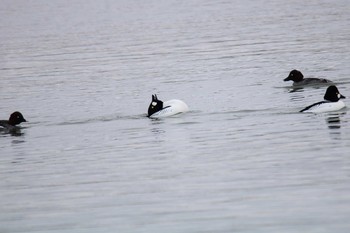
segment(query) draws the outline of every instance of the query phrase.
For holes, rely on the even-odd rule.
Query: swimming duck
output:
[[[295,81],[293,82],[293,86],[314,85],[321,84],[329,84],[333,83],[333,82],[327,79],[317,78],[304,78],[303,74],[298,70],[292,70],[287,78],[284,79],[284,81]]]
[[[189,110],[187,104],[180,100],[176,99],[169,100],[164,102],[158,99],[157,95],[152,95],[152,100],[149,106],[148,111],[148,117],[153,118],[160,118],[167,117],[175,115],[186,112]]]
[[[324,96],[324,101],[321,101],[313,104],[301,110],[300,112],[308,112],[319,113],[324,112],[337,111],[345,107],[345,103],[344,102],[340,100],[346,98],[342,95],[341,95],[336,86],[333,85],[328,87]]]
[[[6,129],[10,131],[17,129],[17,125],[18,125],[23,122],[27,122],[26,121],[23,116],[20,112],[16,111],[17,112],[14,112],[10,115],[9,120],[0,120],[0,126],[1,126]]]

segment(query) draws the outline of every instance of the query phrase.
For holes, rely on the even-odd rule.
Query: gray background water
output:
[[[270,232],[350,232],[350,118],[347,109],[332,114],[299,114],[300,109],[323,98],[326,87],[291,89],[291,83],[282,82],[291,69],[299,69],[308,77],[328,78],[336,82],[341,93],[350,98],[350,29],[350,4],[349,0],[319,1],[314,0],[272,1],[216,1],[202,0],[174,1],[109,0],[43,1],[3,0],[0,5],[0,117],[5,120],[12,111],[20,110],[29,122],[23,124],[20,136],[0,133],[0,232]],[[144,116],[154,93],[162,100],[177,98],[186,102],[192,110],[188,113],[177,117],[153,121]]]

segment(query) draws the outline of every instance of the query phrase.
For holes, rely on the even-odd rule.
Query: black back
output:
[[[325,101],[322,101],[315,103],[309,106],[308,106],[300,111],[301,112],[307,111],[308,110],[315,106],[325,103],[328,103]]]
[[[158,101],[157,95],[152,95],[152,100],[149,106],[148,111],[148,117],[149,117],[153,114],[163,109],[163,101],[159,100]]]

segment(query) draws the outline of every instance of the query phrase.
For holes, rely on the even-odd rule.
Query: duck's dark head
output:
[[[328,87],[324,96],[324,99],[328,101],[335,102],[339,101],[339,99],[343,99],[346,97],[342,95],[341,95],[339,91],[335,85],[332,85]]]
[[[20,112],[17,111],[13,113],[10,116],[9,120],[9,124],[13,126],[17,125],[23,122],[27,122],[26,121],[23,116]]]
[[[288,77],[283,80],[285,81],[289,81],[291,80],[295,82],[299,82],[302,81],[304,76],[303,75],[299,70],[293,70],[290,72]]]
[[[149,117],[153,114],[161,110],[162,108],[163,110],[163,102],[160,100],[158,100],[157,95],[152,95],[152,100],[149,106],[148,111],[148,117]]]

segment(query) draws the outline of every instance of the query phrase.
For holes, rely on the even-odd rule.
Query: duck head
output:
[[[17,125],[23,122],[27,122],[26,121],[23,116],[20,112],[17,111],[13,113],[10,116],[9,120],[9,124],[13,126]]]
[[[328,87],[324,96],[324,99],[328,101],[335,102],[339,101],[339,99],[343,99],[346,97],[342,95],[341,95],[339,91],[335,85],[332,85]]]
[[[304,76],[303,75],[299,70],[293,70],[290,72],[288,77],[283,80],[285,81],[289,81],[291,80],[295,82],[299,82],[302,81]]]
[[[149,106],[148,111],[148,117],[149,117],[153,114],[163,109],[163,102],[160,100],[158,100],[157,95],[152,95],[152,100]]]

